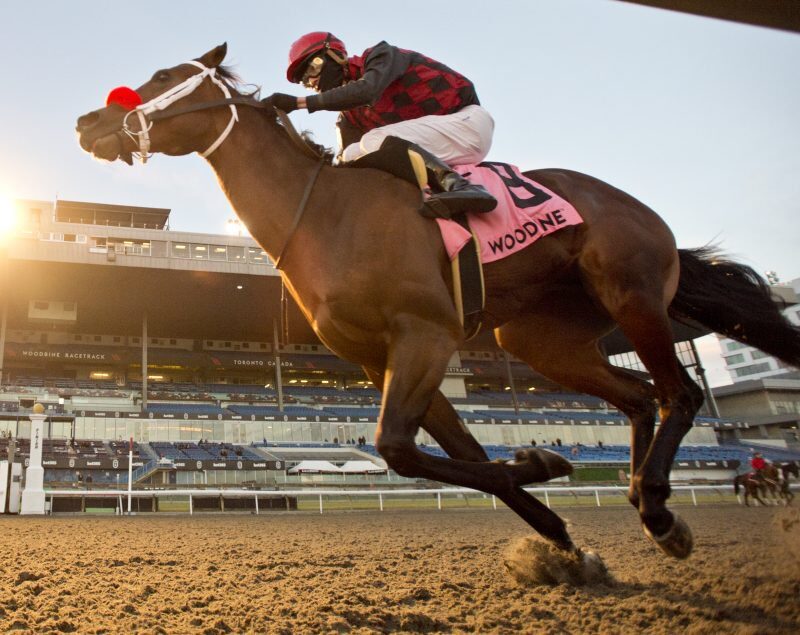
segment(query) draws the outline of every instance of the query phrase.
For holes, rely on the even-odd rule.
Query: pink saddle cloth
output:
[[[482,214],[467,214],[469,225],[477,237],[480,247],[481,263],[486,263],[499,260],[529,246],[535,241],[560,229],[582,223],[583,219],[571,204],[547,188],[522,175],[517,167],[505,163],[485,162],[477,165],[457,165],[454,169],[474,183],[482,185],[498,200],[498,206],[493,212]],[[470,233],[453,220],[437,219],[448,256],[452,261],[461,249],[471,238]]]

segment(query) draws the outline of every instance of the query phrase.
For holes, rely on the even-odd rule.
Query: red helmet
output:
[[[302,36],[291,45],[289,53],[289,63],[286,74],[289,82],[296,83],[300,81],[299,72],[304,68],[305,64],[311,57],[324,50],[336,51],[342,58],[346,58],[347,52],[344,43],[330,32],[312,32]]]

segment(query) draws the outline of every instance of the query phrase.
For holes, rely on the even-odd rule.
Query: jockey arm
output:
[[[328,90],[318,94],[299,98],[297,103],[301,108],[305,106],[310,113],[321,110],[336,111],[348,110],[359,107],[373,104],[378,100],[389,85],[404,74],[409,65],[409,58],[396,47],[382,41],[371,50],[364,63],[363,77],[339,87]]]

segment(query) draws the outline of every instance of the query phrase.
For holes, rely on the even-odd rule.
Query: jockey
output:
[[[302,36],[290,47],[287,79],[293,83],[300,83],[319,94],[296,97],[278,92],[268,98],[274,106],[286,112],[304,108],[311,112],[324,110],[341,112],[337,123],[342,160],[348,162],[378,150],[388,136],[404,140],[409,148],[423,158],[431,185],[436,191],[424,205],[433,215],[445,217],[464,212],[490,212],[498,203],[482,186],[470,183],[449,166],[480,163],[486,156],[491,146],[494,123],[490,115],[480,104],[472,82],[443,64],[413,51],[401,49],[382,41],[359,56],[348,57],[344,43],[329,32],[313,32]]]
[[[762,470],[766,467],[766,461],[759,452],[756,452],[752,458],[750,462],[751,466],[756,473],[760,472]]]
[[[765,480],[764,474],[764,470],[766,466],[766,461],[758,451],[753,456],[750,461],[750,465],[753,470],[751,474],[751,477],[762,481]]]

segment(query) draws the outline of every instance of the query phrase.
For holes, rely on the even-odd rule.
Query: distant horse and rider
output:
[[[746,506],[750,506],[749,499],[753,498],[763,506],[780,504],[781,500],[784,505],[790,505],[796,496],[791,490],[790,477],[800,478],[800,469],[796,461],[780,463],[765,462],[762,469],[737,475],[733,481],[735,495],[740,498],[740,492],[744,494],[743,501]]]
[[[418,214],[423,196],[416,186],[376,169],[353,169],[322,162],[296,145],[272,106],[238,90],[238,80],[223,64],[227,46],[219,46],[193,61],[161,70],[135,91],[139,105],[114,103],[81,116],[76,124],[81,147],[101,160],[129,160],[135,151],[181,155],[198,152],[208,160],[232,206],[257,241],[279,265],[289,291],[323,343],[336,354],[361,366],[383,396],[375,446],[391,468],[405,477],[429,479],[494,494],[562,553],[584,557],[569,535],[565,521],[522,487],[568,474],[572,468],[567,460],[539,448],[520,451],[513,462],[492,462],[440,390],[451,356],[463,346],[465,336],[454,298],[450,261],[436,221]],[[687,558],[694,544],[689,526],[666,507],[670,492],[670,470],[680,444],[703,403],[703,393],[676,356],[670,318],[691,322],[758,348],[794,366],[800,366],[800,329],[787,321],[766,282],[750,268],[725,259],[710,249],[678,249],[668,225],[653,211],[623,191],[592,177],[565,169],[540,169],[523,174],[577,208],[584,222],[557,231],[500,260],[484,263],[483,328],[493,330],[498,345],[553,381],[574,391],[596,395],[627,415],[632,429],[629,500],[639,513],[645,533],[668,555]],[[625,335],[648,370],[653,383],[611,364],[598,343],[617,327]],[[449,456],[440,458],[420,451],[413,440],[421,427],[432,436]]]

